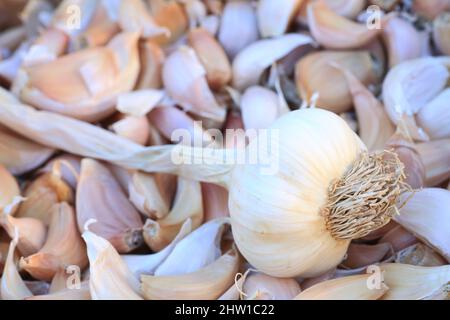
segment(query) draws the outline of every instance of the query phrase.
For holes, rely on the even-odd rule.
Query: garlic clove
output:
[[[293,17],[294,17],[302,4],[303,0],[262,0],[258,2],[257,14],[259,30],[262,38],[279,36],[285,33],[291,22]]]
[[[235,281],[228,290],[223,293],[217,300],[231,300],[229,301],[236,300],[240,300],[241,293],[242,289],[241,290],[244,281],[244,277],[242,277],[238,279],[240,280]]]
[[[401,197],[404,199],[411,198],[400,210],[400,215],[394,217],[395,221],[410,231],[419,238],[428,244],[450,261],[450,238],[449,234],[450,226],[450,191],[438,188],[425,188],[419,191],[413,193],[406,193]]]
[[[111,125],[111,129],[117,134],[138,144],[145,146],[147,143],[150,133],[150,125],[147,117],[143,116],[139,117],[131,116],[126,116],[120,120]]]
[[[359,129],[359,135],[361,139],[370,151],[380,150],[384,148],[386,142],[394,133],[394,127],[390,121],[383,106],[380,102],[351,72],[336,65],[343,73],[349,87],[358,121]]]
[[[363,85],[375,84],[377,80],[377,71],[376,66],[370,55],[369,51],[326,51],[311,53],[300,59],[296,66],[295,75],[297,90],[304,101],[311,101],[312,96],[318,93],[317,106],[337,113],[341,113],[350,109],[352,105],[352,97],[351,92],[344,75],[341,71],[337,70],[334,64],[345,70],[351,72]]]
[[[111,242],[114,247],[121,253],[125,253],[133,250],[140,246],[143,242],[142,233],[142,221],[139,214],[129,201],[118,183],[109,170],[99,162],[91,159],[83,159],[81,163],[81,169],[80,180],[78,184],[76,200],[78,227],[82,231],[82,226],[90,219],[95,219],[99,222],[92,226],[92,231]]]
[[[17,27],[12,27],[6,30],[4,30],[0,36],[0,61],[6,57],[24,41],[26,37],[26,30],[25,26],[15,26]]]
[[[73,203],[74,199],[73,191],[67,183],[63,181],[59,174],[52,172],[43,174],[30,183],[25,189],[23,194],[26,199],[21,204],[15,216],[19,218],[28,217],[38,219],[47,225],[49,224],[51,213],[51,209],[56,203],[63,202]]]
[[[4,166],[0,164],[0,179],[1,183],[0,188],[0,212],[12,202],[15,198],[20,196],[20,191],[19,186],[15,178]]]
[[[203,216],[203,209],[200,184],[199,182],[190,181],[179,178],[177,190],[173,205],[168,215],[161,219],[155,220],[147,219],[143,229],[144,240],[151,249],[155,251],[160,251],[170,243],[175,237],[186,219],[191,218],[192,220],[192,229],[195,229],[202,224]]]
[[[165,88],[170,97],[172,98],[187,111],[189,111],[197,115],[216,121],[220,122],[224,121],[226,109],[219,105],[210,89],[206,80],[206,73],[205,69],[199,60],[194,50],[187,47],[181,47],[171,54],[167,59],[163,67],[162,75]]]
[[[204,1],[206,6],[209,11],[216,15],[221,15],[223,12],[224,2],[223,4],[221,0],[206,0]]]
[[[258,86],[252,86],[247,88],[241,98],[240,105],[243,123],[246,130],[252,129],[256,130],[261,129],[266,129],[281,115],[278,97],[276,93],[264,87]]]
[[[367,0],[325,0],[328,7],[339,15],[347,18],[354,19],[363,11],[366,5]]]
[[[50,22],[50,26],[60,30],[70,36],[70,38],[75,38],[77,33],[85,30],[92,20],[95,14],[96,10],[98,6],[98,1],[82,0],[65,0],[60,2],[53,14]],[[80,28],[74,28],[74,24],[75,23],[67,23],[73,21],[73,7],[74,5],[83,13],[80,17],[79,21],[75,25]]]
[[[71,274],[70,269],[65,268],[67,267],[61,266],[57,271],[51,280],[50,285],[48,292],[50,294],[58,292],[67,289],[70,282],[70,278],[69,278]],[[80,238],[83,242],[84,248],[85,246],[84,242],[82,239],[80,235]],[[87,260],[87,255],[86,258]],[[76,279],[79,280],[81,279]]]
[[[447,0],[417,0],[413,1],[413,10],[420,15],[430,20],[434,19],[434,18],[442,12],[446,10],[450,9],[450,2]]]
[[[301,290],[297,281],[292,278],[278,278],[272,277],[263,273],[257,272],[258,273],[253,273],[246,277],[241,290],[245,293],[244,300],[291,300],[299,294]]]
[[[63,179],[72,189],[76,189],[81,167],[81,158],[70,154],[63,154],[63,155],[56,157],[51,160],[42,168],[38,172],[38,174],[42,174],[46,173],[55,172],[55,166],[60,173],[62,181]]]
[[[395,228],[395,227],[399,225],[394,221],[392,219],[389,223],[382,227],[373,231],[366,236],[362,238],[360,239],[364,241],[369,241],[378,240],[391,230]]]
[[[22,67],[29,67],[34,65],[39,64],[50,62],[55,60],[65,52],[67,48],[69,39],[65,33],[57,29],[53,28],[48,29],[43,31],[40,35],[31,46],[26,54],[23,59]]]
[[[150,11],[152,16],[154,20],[158,25],[167,29],[168,33],[156,37],[152,37],[151,40],[157,43],[162,45],[166,45],[174,42],[178,39],[183,36],[188,27],[188,18],[181,4],[174,1],[155,0],[147,1],[150,7]]]
[[[180,275],[156,276],[151,276],[145,275],[141,276],[142,286],[142,291],[145,298],[151,300],[161,300],[165,299],[180,300],[213,300],[219,297],[230,287],[233,282],[239,266],[239,253],[233,248],[214,262],[203,268],[195,272]]]
[[[326,48],[331,49],[348,49],[361,47],[377,37],[381,30],[381,28],[368,28],[368,26],[364,24],[359,24],[339,15],[329,8],[327,4],[324,0],[318,0],[308,4],[307,9],[308,24],[315,40]]]
[[[216,15],[209,15],[205,17],[200,21],[200,27],[204,29],[210,33],[211,35],[216,36],[219,30],[220,26],[220,17]]]
[[[54,61],[25,68],[21,72],[16,79],[13,90],[25,103],[29,103],[40,109],[46,110],[66,115],[87,121],[95,121],[103,118],[113,113],[117,96],[121,93],[126,92],[134,87],[139,71],[139,60],[137,47],[138,35],[134,33],[121,33],[112,39],[106,47],[100,47],[82,50],[62,57]],[[61,74],[64,74],[64,86],[61,85]]]
[[[156,276],[178,275],[195,272],[203,268],[217,260],[221,255],[221,249],[220,249],[222,237],[226,225],[229,225],[229,220],[220,218],[207,222],[199,227],[183,239],[176,245],[168,257],[158,267],[153,274]],[[191,253],[195,252],[195,258]]]
[[[420,109],[417,114],[417,122],[419,126],[425,130],[432,140],[447,138],[450,138],[450,126],[447,124],[450,123],[450,108],[447,107],[450,103],[450,88],[447,88],[440,93],[433,99]]]
[[[383,285],[378,288],[369,288],[368,283],[372,274],[363,274],[361,275],[354,275],[325,281],[317,284],[303,291],[293,299],[298,300],[376,300],[385,294],[388,289]]]
[[[118,97],[117,104],[117,110],[125,114],[130,115],[136,117],[141,117],[146,115],[164,99],[165,95],[164,90],[150,89],[144,89],[122,94]]]
[[[234,59],[237,54],[252,43],[258,40],[259,36],[256,13],[251,3],[247,1],[233,1],[231,2],[226,2],[223,11],[218,37],[219,41],[228,55],[230,59]]]
[[[450,266],[426,267],[395,263],[380,264],[380,266],[383,271],[384,282],[390,288],[381,299],[384,300],[424,300],[439,298],[445,298],[448,293],[448,283],[450,280]]]
[[[219,218],[229,217],[228,200],[228,191],[224,188],[220,186],[214,184],[208,183],[201,183],[202,194],[204,213],[205,219],[204,217],[205,222],[208,221]]]
[[[394,252],[400,251],[401,250],[418,242],[418,239],[411,233],[400,225],[392,229],[383,236],[377,243],[387,243],[391,245]]]
[[[333,269],[315,277],[304,279],[298,279],[301,280],[301,290],[305,290],[317,284],[334,278],[336,273],[336,268],[333,268]]]
[[[432,35],[434,43],[440,52],[445,55],[450,55],[450,12],[443,12],[433,20],[433,31]]]
[[[82,271],[87,265],[86,247],[78,231],[75,213],[73,208],[64,202],[53,206],[47,239],[43,247],[36,253],[21,259],[19,264],[20,268],[26,271],[36,279],[50,281],[59,270],[64,266],[76,266]]]
[[[14,54],[7,59],[3,60],[0,60],[0,80],[8,84],[12,84],[17,75],[19,71],[23,61],[23,57],[28,49],[30,45],[27,41],[19,46],[14,52]]]
[[[158,89],[162,87],[162,67],[164,63],[165,59],[165,55],[162,49],[156,44],[151,40],[144,40],[139,43],[139,54],[140,56],[141,68],[136,87],[138,89],[145,89],[149,88]]]
[[[27,298],[24,300],[91,300],[91,297],[89,287],[89,283],[86,281],[81,283],[80,289],[67,289],[59,291],[54,293],[50,293],[45,295],[36,295],[32,297]]]
[[[445,181],[450,177],[450,139],[440,139],[442,140],[437,140],[421,143],[416,144],[417,151],[420,155],[425,168],[426,179],[425,186],[436,186]]]
[[[131,272],[138,278],[143,274],[153,274],[158,267],[170,254],[178,243],[188,235],[192,230],[192,223],[191,219],[187,219],[181,227],[179,232],[172,242],[162,250],[156,253],[145,255],[135,255],[131,254],[125,255],[121,255],[122,259],[127,265]]]
[[[358,268],[366,266],[380,262],[384,258],[390,253],[394,252],[390,243],[380,243],[372,245],[353,243],[351,243],[347,252],[347,257],[342,263],[345,267],[352,268]]]
[[[429,247],[421,243],[419,243],[404,249],[397,253],[395,258],[395,262],[398,263],[427,267],[436,266],[441,266],[447,264],[444,258],[443,258]]]
[[[82,236],[86,243],[90,269],[90,275],[89,282],[90,294],[93,300],[141,300],[139,285],[139,281],[134,276],[113,246],[105,239],[88,230],[84,230]],[[94,225],[99,223],[94,222]]]
[[[19,240],[19,231],[15,228],[14,236],[10,244],[1,280],[1,296],[2,300],[21,300],[25,298],[29,297],[33,295],[31,291],[27,287],[21,277],[18,271],[14,262],[14,253]]]
[[[272,65],[277,60],[283,57],[296,48],[305,45],[314,43],[313,41],[309,36],[301,34],[295,34],[286,34],[275,38],[260,40],[251,44],[241,51],[234,59],[232,64],[233,78],[233,87],[240,91],[242,91],[251,86],[258,84],[259,80],[265,69]]]
[[[231,79],[231,66],[227,56],[223,48],[209,32],[201,28],[190,30],[187,36],[190,45],[196,53],[206,72],[206,78],[211,89],[216,90],[222,89]]]
[[[55,151],[50,148],[48,148],[26,139],[7,129],[6,127],[0,126],[0,164],[4,165],[12,174],[20,175],[33,170],[42,165]]]

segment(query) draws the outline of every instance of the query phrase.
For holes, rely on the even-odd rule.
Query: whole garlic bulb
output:
[[[331,112],[319,109],[305,109],[292,112],[276,121],[271,129],[279,132],[279,146],[275,157],[279,162],[274,174],[261,174],[261,165],[237,165],[231,173],[229,204],[233,235],[240,252],[257,269],[272,276],[281,277],[312,277],[323,273],[337,266],[344,257],[351,239],[359,238],[386,224],[395,211],[395,203],[390,201],[398,197],[402,190],[404,177],[402,166],[397,159],[392,162],[382,159],[382,155],[367,155],[365,145],[340,117]],[[249,143],[248,150],[250,154],[258,148],[261,136]]]

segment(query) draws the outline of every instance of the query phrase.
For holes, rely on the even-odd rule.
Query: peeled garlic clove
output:
[[[259,86],[252,86],[247,88],[243,95],[242,95],[240,107],[242,115],[242,119],[246,130],[253,129],[255,130],[268,128],[280,115],[280,108],[277,94],[266,88]]]
[[[233,75],[233,87],[238,90],[242,91],[251,86],[258,84],[259,80],[265,69],[272,65],[277,60],[283,57],[296,48],[308,44],[312,44],[313,40],[309,36],[300,34],[287,34],[271,39],[260,40],[251,44],[241,51],[235,58],[232,65]]]
[[[74,195],[71,187],[62,180],[60,176],[52,172],[43,174],[30,183],[25,189],[23,194],[26,199],[20,206],[15,216],[18,217],[29,217],[38,219],[47,224],[50,222],[50,213],[52,206],[60,202],[64,202],[73,203],[74,199]]]
[[[385,294],[388,289],[386,286],[382,285],[378,288],[369,288],[368,284],[373,274],[363,274],[361,275],[354,275],[321,282],[303,291],[293,299],[298,300],[376,300]]]
[[[1,281],[1,298],[4,300],[21,300],[25,298],[33,296],[32,292],[29,290],[23,281],[16,267],[14,260],[14,253],[19,240],[19,232],[16,228],[13,239],[11,241],[2,276]]]
[[[285,33],[292,19],[296,14],[301,5],[304,0],[262,0],[258,2],[257,13],[259,30],[262,37],[270,37],[279,36]]]
[[[105,239],[88,230],[84,230],[82,236],[86,243],[90,269],[89,283],[90,293],[93,300],[141,300],[139,282],[127,266],[113,246]],[[100,223],[94,222],[91,226]]]
[[[418,242],[418,239],[411,233],[400,225],[387,232],[377,243],[389,243],[392,247],[392,249],[396,252],[405,248]]]
[[[192,230],[192,224],[191,219],[187,219],[181,227],[179,232],[172,242],[162,250],[156,253],[145,255],[135,255],[131,254],[121,256],[123,260],[127,265],[131,272],[138,278],[143,274],[154,274],[155,271],[164,261],[171,253],[177,244],[189,234]]]
[[[163,82],[168,94],[171,97],[186,110],[203,117],[220,122],[224,121],[225,115],[225,109],[219,105],[210,89],[206,80],[206,72],[203,66],[199,60],[195,52],[187,47],[181,47],[170,55],[167,59],[163,67]]]
[[[45,63],[53,61],[64,53],[67,47],[69,39],[65,33],[57,29],[53,28],[49,28],[43,32],[29,49],[27,53],[23,59],[23,67],[29,67],[33,65]]]
[[[215,219],[204,224],[180,241],[161,265],[155,270],[154,275],[157,276],[178,275],[195,272],[203,268],[217,260],[221,255],[221,251],[220,247],[225,225],[229,224],[229,219]],[[191,254],[195,252],[195,257]]]
[[[233,248],[214,262],[203,268],[195,272],[179,275],[157,276],[151,276],[145,275],[141,276],[142,286],[141,286],[144,297],[150,300],[162,300],[166,299],[179,300],[212,300],[216,299],[228,289],[233,282],[239,266],[239,253]]]
[[[381,28],[370,28],[365,24],[359,24],[352,21],[337,14],[332,10],[328,6],[324,0],[318,0],[308,4],[307,10],[308,22],[311,32],[315,40],[325,47],[331,49],[347,49],[360,47],[377,37],[381,30]]]
[[[421,157],[422,161],[425,166],[426,182],[426,186],[436,186],[445,181],[450,177],[450,139],[443,139],[427,142],[415,144],[418,151]]]
[[[225,3],[218,36],[218,39],[224,48],[231,60],[241,51],[259,38],[256,13],[251,3],[247,1],[233,1]]]
[[[32,297],[24,299],[27,300],[91,300],[91,297],[89,287],[89,283],[86,281],[82,282],[80,288],[67,289],[56,292],[43,295],[36,295]]]
[[[417,122],[420,127],[424,129],[433,140],[438,139],[446,138],[450,138],[450,126],[447,124],[450,123],[450,108],[448,107],[450,103],[450,88],[447,88],[437,95],[434,99],[429,102],[418,111],[417,116]]]
[[[341,16],[352,19],[356,18],[364,9],[366,5],[366,0],[324,0],[329,8]]]
[[[80,180],[78,184],[76,201],[78,225],[81,231],[85,223],[90,219],[96,219],[98,222],[91,227],[94,232],[111,242],[114,247],[121,253],[125,253],[134,250],[142,244],[142,221],[139,214],[129,201],[118,183],[107,168],[95,160],[89,159],[83,159],[81,163],[81,169]]]
[[[420,34],[410,22],[398,17],[393,17],[386,22],[382,31],[383,40],[386,46],[390,68],[404,61],[419,58],[422,54],[422,43]]]
[[[242,288],[242,290],[245,294],[245,300],[291,300],[299,294],[301,290],[297,280],[290,278],[276,278],[259,272],[251,274],[246,278]]]
[[[392,121],[397,124],[404,113],[408,118],[408,130],[414,140],[425,141],[430,140],[427,134],[416,125],[414,117],[418,112],[440,92],[445,88],[449,77],[449,72],[445,64],[447,60],[439,60],[439,58],[422,58],[404,62],[391,69],[387,75],[383,83],[383,97],[384,105],[389,116]]]
[[[347,252],[347,258],[343,262],[344,266],[350,268],[358,268],[366,266],[380,262],[385,257],[389,254],[392,250],[391,244],[387,243],[379,243],[374,245],[370,245],[353,243],[351,243]]]
[[[195,229],[200,225],[203,219],[203,207],[202,203],[200,183],[179,178],[178,183],[177,192],[175,197],[173,206],[169,214],[162,219],[155,220],[147,219],[143,229],[144,240],[151,249],[155,251],[160,251],[170,243],[175,237],[186,219],[191,218],[192,220],[192,228]]]
[[[66,203],[56,204],[52,209],[47,239],[43,247],[35,254],[21,259],[19,264],[21,269],[25,270],[36,279],[50,281],[61,268],[68,265],[76,266],[82,271],[87,265],[86,247],[82,239],[78,230],[74,209]]]
[[[375,64],[370,55],[369,51],[319,51],[321,52],[311,53],[300,59],[296,66],[295,75],[297,90],[304,101],[311,101],[312,96],[318,93],[317,106],[330,110],[336,113],[341,113],[350,109],[352,105],[352,97],[350,89],[345,77],[342,71],[337,70],[334,64],[351,73],[364,85],[375,84],[377,80],[377,70]]]
[[[412,194],[407,192],[401,197],[404,199],[411,198],[400,210],[400,215],[394,217],[395,221],[402,225],[405,228],[409,230],[432,247],[450,261],[450,237],[449,233],[450,227],[450,191],[438,188],[426,188]]]
[[[156,37],[152,37],[151,40],[157,43],[162,45],[166,45],[174,42],[178,39],[184,34],[188,27],[188,18],[181,4],[175,1],[154,0],[146,2],[150,5],[150,11],[152,16],[154,20],[158,25],[167,29],[168,31],[165,35],[161,35]]]
[[[13,90],[25,103],[29,103],[38,108],[62,114],[87,121],[95,121],[106,117],[113,113],[117,97],[121,93],[129,91],[134,87],[139,71],[139,61],[137,43],[139,36],[135,33],[121,33],[112,39],[106,47],[100,47],[82,50],[62,57],[54,61],[47,63],[24,68],[16,79]],[[64,74],[64,85],[61,85],[61,74]]]
[[[442,266],[448,263],[442,257],[427,246],[421,243],[418,243],[402,250],[398,252],[395,258],[395,262],[398,263],[427,267],[436,266]]]
[[[370,151],[380,150],[384,148],[386,142],[394,133],[394,127],[390,121],[383,106],[378,99],[374,97],[372,93],[349,71],[338,66],[343,73],[348,84],[353,101],[359,126],[359,135],[361,139]]]
[[[146,40],[139,43],[139,52],[141,64],[141,68],[136,87],[138,89],[144,89],[151,88],[158,89],[162,87],[162,67],[165,59],[165,55],[162,49],[156,44],[151,40]]]
[[[150,14],[143,0],[130,0],[128,1],[121,1],[120,3],[118,19],[119,24],[122,30],[129,32],[136,32],[141,33],[142,37],[147,38],[163,34],[167,34],[170,32],[165,28],[158,25]]]
[[[426,300],[436,298],[444,298],[448,293],[448,283],[450,280],[450,265],[431,267],[426,267],[395,263],[388,263],[386,264],[381,264],[380,268],[384,271],[383,275],[385,284],[390,288],[382,298],[382,300]]]
[[[111,129],[117,134],[138,144],[145,146],[147,143],[150,133],[150,125],[147,117],[143,116],[139,117],[131,116],[127,116],[122,119],[118,121],[111,125]]]
[[[0,126],[0,164],[4,165],[11,173],[19,175],[35,169],[43,164],[53,154],[54,150],[48,148],[26,139],[7,129],[6,127]]]
[[[0,212],[13,201],[16,197],[20,196],[20,191],[19,186],[15,178],[5,167],[0,164],[0,179],[1,183],[0,188]]]
[[[442,12],[447,10],[450,9],[450,2],[447,0],[414,0],[413,3],[413,10],[420,15],[430,20],[434,19],[434,18]]]
[[[203,205],[204,211],[205,221],[209,221],[214,219],[219,218],[229,217],[228,200],[228,191],[224,188],[220,186],[214,184],[206,183],[201,184],[202,191]]]
[[[209,32],[201,28],[191,30],[188,34],[188,40],[190,45],[196,53],[206,72],[206,78],[211,89],[215,90],[219,90],[225,86],[231,79],[231,66],[227,56],[223,48]]]
[[[444,12],[439,15],[433,22],[433,32],[432,34],[434,43],[440,52],[445,55],[450,55],[450,13]]]

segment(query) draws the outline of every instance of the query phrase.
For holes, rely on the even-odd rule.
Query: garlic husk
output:
[[[366,5],[367,0],[325,0],[325,1],[329,8],[341,16],[352,19],[356,18],[364,9]]]
[[[258,29],[256,12],[251,3],[247,1],[233,1],[225,3],[218,36],[218,39],[224,48],[230,59],[234,59],[237,54],[249,45],[259,39],[259,33]]]
[[[450,13],[446,12],[442,12],[433,22],[433,32],[432,34],[434,43],[440,52],[445,55],[450,55],[450,40],[449,42],[450,34]]]
[[[450,262],[450,238],[449,234],[450,226],[450,191],[438,188],[425,188],[421,190],[413,193],[406,193],[401,197],[412,197],[404,207],[400,209],[400,214],[393,219],[400,224],[432,247]]]
[[[32,297],[27,298],[24,300],[91,300],[91,296],[89,288],[89,284],[87,281],[83,281],[79,289],[69,289],[61,290],[57,292],[51,293],[44,295],[36,295]]]
[[[413,1],[413,10],[420,15],[430,20],[434,19],[434,18],[442,12],[447,10],[450,9],[450,2],[447,0],[417,0]]]
[[[48,235],[44,246],[35,254],[22,258],[19,264],[20,268],[26,271],[36,279],[50,281],[60,268],[69,265],[79,267],[82,271],[87,265],[86,247],[78,230],[75,213],[74,209],[66,203],[62,203],[54,206],[51,211],[51,219],[49,225]]]
[[[431,139],[435,140],[437,139],[450,138],[450,126],[447,124],[450,123],[450,108],[447,107],[450,103],[450,88],[447,88],[440,93],[433,99],[424,106],[418,111],[416,119],[419,126],[424,129]]]
[[[444,258],[443,258],[433,250],[426,245],[421,243],[418,243],[402,250],[396,254],[395,261],[397,263],[407,264],[412,265],[429,267],[434,266],[441,266],[447,264]]]
[[[305,45],[314,43],[313,41],[309,36],[301,34],[286,34],[275,38],[260,40],[249,45],[242,50],[234,59],[232,64],[233,78],[232,82],[235,89],[242,91],[251,86],[258,84],[259,80],[265,69],[272,65],[277,60],[283,57],[296,48]]]
[[[11,173],[19,175],[40,167],[55,151],[50,148],[48,148],[26,139],[18,135],[5,127],[0,126],[0,164],[4,165]]]
[[[159,267],[171,253],[177,244],[189,234],[192,230],[192,224],[191,219],[187,219],[181,227],[179,232],[172,242],[162,250],[156,253],[143,255],[133,254],[121,255],[122,259],[127,265],[131,272],[138,278],[143,274],[154,274],[155,270]]]
[[[178,186],[173,205],[168,215],[161,219],[154,220],[148,219],[147,220],[143,228],[143,232],[144,240],[151,249],[155,251],[160,251],[170,243],[175,237],[186,219],[191,218],[192,220],[192,229],[195,229],[200,226],[203,220],[203,209],[200,184],[201,183],[180,178],[178,180]]]
[[[233,282],[239,266],[239,253],[233,248],[214,262],[203,268],[195,272],[179,275],[157,276],[141,275],[141,286],[144,297],[150,300],[162,300],[166,299],[179,300],[215,300],[229,288]]]
[[[61,177],[72,189],[76,189],[81,166],[81,158],[73,155],[67,154],[63,154],[63,155],[56,157],[51,160],[42,168],[37,172],[40,174],[52,172],[55,172],[55,166],[60,173]]]
[[[410,232],[401,226],[400,225],[387,232],[377,243],[388,243],[392,246],[392,250],[395,252],[399,251],[418,242],[418,239]]]
[[[119,95],[117,102],[117,110],[125,114],[130,115],[136,117],[141,117],[146,115],[164,99],[165,95],[164,90],[148,89],[143,89]]]
[[[89,282],[90,293],[93,300],[141,300],[139,285],[139,281],[134,276],[113,246],[105,239],[88,230],[83,232],[82,236],[86,243],[89,262],[90,277]],[[95,221],[92,226],[98,223]]]
[[[204,214],[204,220],[209,221],[214,219],[219,218],[229,217],[228,200],[228,191],[224,188],[220,186],[214,184],[206,183],[201,183],[203,204]]]
[[[295,75],[297,90],[302,99],[309,102],[316,93],[318,93],[317,106],[323,108],[330,110],[336,113],[341,113],[349,110],[352,105],[352,96],[349,86],[343,73],[339,70],[333,64],[352,73],[363,85],[375,84],[377,81],[377,68],[375,63],[372,59],[369,51],[362,50],[348,51],[325,51],[311,53],[300,59],[296,66]]]
[[[426,267],[395,263],[380,264],[380,267],[383,270],[384,282],[390,289],[383,295],[382,300],[426,300],[438,298],[445,298],[448,293],[448,283],[450,280],[450,265],[431,267]]]
[[[77,189],[76,203],[78,224],[80,231],[89,219],[95,219],[99,222],[92,226],[92,231],[111,242],[114,247],[121,253],[125,253],[134,250],[143,243],[142,232],[143,223],[139,214],[129,201],[118,183],[107,168],[97,161],[90,159],[83,159],[81,163],[81,171],[80,178]]]
[[[158,44],[165,45],[172,43],[181,37],[182,37],[188,27],[188,18],[181,4],[174,1],[169,1],[153,0],[151,1],[147,1],[150,7],[150,12],[153,17],[155,22],[160,26],[166,28],[169,32],[165,34],[156,37],[152,37],[151,40]]]
[[[393,252],[391,244],[387,243],[380,243],[371,245],[352,243],[349,247],[346,258],[342,263],[345,267],[350,268],[358,268],[366,266],[380,262],[385,257],[389,254]]]
[[[391,120],[397,125],[402,115],[406,115],[408,119],[407,123],[409,132],[414,140],[427,141],[429,137],[426,132],[417,126],[414,117],[418,112],[440,92],[445,88],[449,77],[449,72],[446,66],[450,60],[443,58],[434,58],[427,57],[407,61],[401,63],[390,70],[383,83],[383,99],[386,110]]]
[[[143,116],[139,117],[131,116],[125,116],[120,120],[111,125],[111,129],[117,134],[134,142],[141,145],[146,146],[150,133],[150,125],[147,117]]]
[[[225,229],[225,226],[229,224],[229,220],[220,218],[208,222],[199,227],[179,242],[176,245],[168,257],[158,267],[153,274],[157,276],[178,275],[195,272],[203,268],[217,260],[221,255],[221,251],[220,247],[223,233]],[[195,252],[195,257],[191,254]]]
[[[139,43],[139,52],[141,64],[141,68],[136,87],[138,89],[143,89],[152,88],[157,89],[161,88],[162,84],[162,67],[165,60],[165,55],[162,49],[158,45],[154,43],[150,40],[147,40]]]
[[[134,87],[139,71],[139,61],[137,43],[139,36],[135,33],[121,33],[113,38],[106,47],[100,47],[82,50],[62,57],[54,61],[47,63],[24,68],[16,79],[12,90],[25,102],[29,103],[40,109],[51,111],[87,121],[95,121],[106,117],[113,113],[117,96],[121,93],[126,92]],[[61,85],[61,74],[65,74],[64,85]]]
[[[2,300],[21,300],[25,298],[29,297],[33,295],[27,287],[20,276],[15,264],[14,259],[14,253],[19,240],[19,233],[17,229],[15,229],[15,234],[10,244],[1,280],[1,296]]]
[[[416,144],[416,148],[421,157],[423,163],[425,167],[426,181],[426,186],[436,186],[445,181],[450,177],[450,139],[442,139]]]
[[[303,291],[293,299],[298,300],[377,300],[389,289],[381,284],[380,288],[369,288],[368,283],[372,274],[363,274],[361,275],[354,275],[325,281],[317,284]]]
[[[64,202],[73,203],[74,199],[74,193],[70,186],[65,182],[61,178],[59,175],[53,172],[41,174],[24,189],[23,195],[26,199],[21,204],[15,216],[19,218],[23,217],[27,217],[39,219],[47,225],[49,224],[51,213],[50,213],[52,206],[60,202]]]
[[[300,293],[301,289],[297,281],[291,278],[277,278],[266,275],[267,274],[256,272],[258,273],[253,273],[247,276],[242,287],[242,291],[245,293],[244,300],[291,300]]]
[[[39,37],[35,41],[28,50],[23,59],[22,67],[28,67],[39,64],[50,62],[55,60],[65,52],[68,44],[68,39],[67,35],[63,32],[57,29],[51,28],[43,31]]]
[[[331,49],[348,49],[361,47],[377,37],[381,30],[381,28],[370,28],[365,24],[360,24],[339,15],[329,8],[324,0],[318,0],[308,4],[307,9],[308,24],[311,31],[312,35],[316,41],[326,48]]]
[[[208,85],[206,78],[206,71],[196,55],[195,51],[187,47],[180,47],[167,58],[162,71],[163,82],[168,94],[172,98],[186,110],[200,116],[216,121],[220,122],[224,121],[226,109],[219,105]]]
[[[270,37],[279,36],[285,33],[295,15],[302,4],[303,0],[262,0],[258,2],[257,10],[258,24],[261,36],[265,38]]]
[[[399,17],[393,17],[386,22],[382,31],[383,40],[386,47],[389,63],[389,67],[391,68],[404,61],[419,58],[422,54],[422,46],[420,34],[411,23]]]
[[[4,166],[0,164],[0,179],[1,183],[0,188],[0,212],[6,207],[13,202],[14,198],[19,197],[20,195],[20,191],[19,186],[15,178]]]
[[[353,99],[353,105],[355,109],[359,127],[359,135],[361,139],[367,147],[369,151],[374,151],[383,149],[387,141],[394,133],[394,127],[390,121],[382,104],[351,72],[338,66],[340,70],[344,73],[351,94]]]
[[[227,56],[224,50],[218,41],[207,31],[201,28],[197,28],[190,31],[187,36],[190,45],[196,53],[206,72],[206,78],[211,89],[218,90],[222,89],[231,79],[231,66]]]

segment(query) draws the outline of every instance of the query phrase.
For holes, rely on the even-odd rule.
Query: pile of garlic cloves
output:
[[[0,298],[6,300],[83,300],[98,299],[129,300],[196,299],[208,300],[413,299],[450,299],[450,0],[49,0],[9,1],[0,2]],[[280,139],[295,140],[280,156],[281,174],[260,178],[255,170],[228,165],[178,166],[169,157],[174,147],[189,147],[172,138],[180,128],[203,146],[216,142],[212,132],[272,129],[280,129]],[[331,217],[341,197],[330,206],[328,200],[341,186],[335,180],[352,181],[352,173],[374,184],[373,189],[354,181],[355,196],[365,209],[346,207],[346,215],[360,214],[362,223],[348,232],[345,215],[335,225]],[[350,170],[348,164],[387,162],[384,182],[377,170]],[[226,136],[221,153],[252,147],[257,138],[252,136],[242,145]],[[311,135],[296,134],[299,128]],[[294,220],[303,213],[305,221]]]

